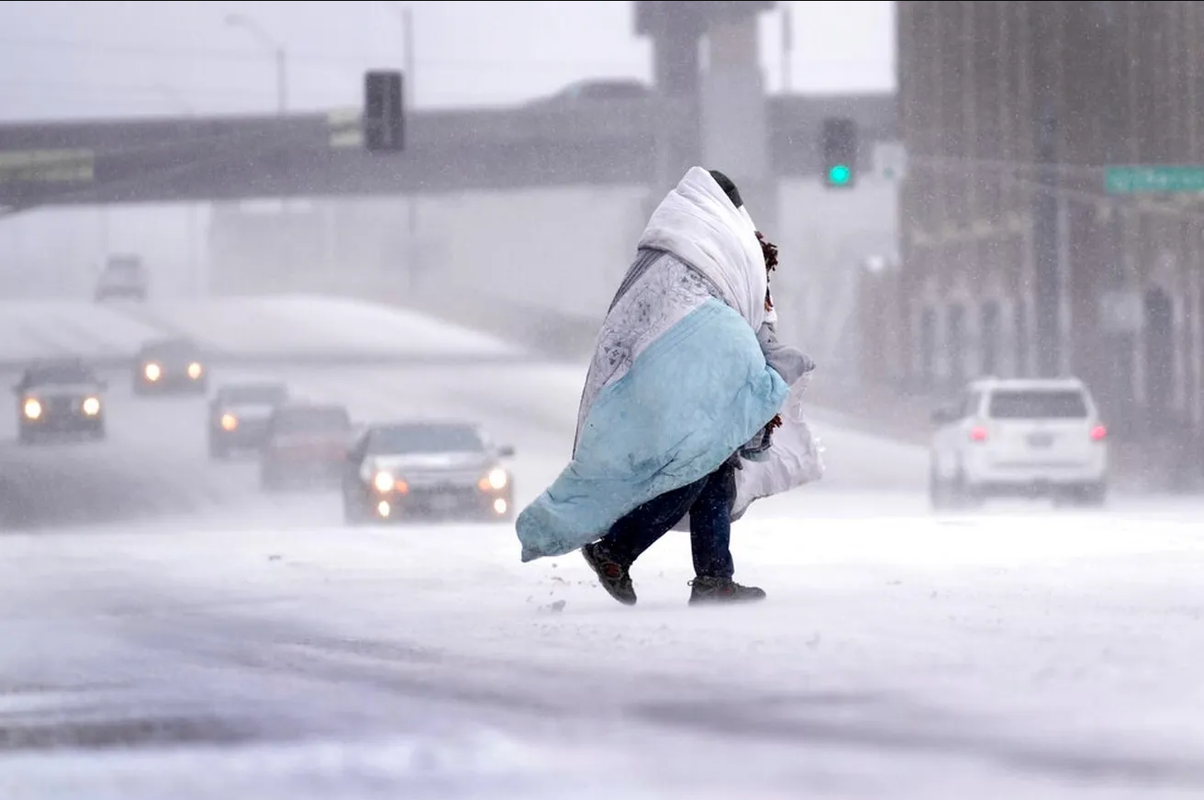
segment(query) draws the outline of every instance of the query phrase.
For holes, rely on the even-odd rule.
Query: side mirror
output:
[[[497,448],[497,455],[502,458],[507,458],[515,456],[515,448],[511,445],[504,445]]]

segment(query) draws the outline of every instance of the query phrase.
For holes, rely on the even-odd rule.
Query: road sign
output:
[[[1158,193],[1185,193],[1204,192],[1204,166],[1172,166],[1119,166],[1106,168],[1104,179],[1106,191],[1111,194]]]
[[[907,169],[906,150],[901,142],[880,141],[874,143],[872,153],[873,171],[877,179],[888,181],[900,181],[905,178]]]
[[[86,182],[94,180],[94,153],[90,150],[29,150],[25,151],[0,151],[0,182],[50,183],[71,182]]]
[[[355,148],[362,148],[364,142],[361,110],[357,109],[340,109],[328,113],[327,118],[330,134],[329,146],[334,149]]]

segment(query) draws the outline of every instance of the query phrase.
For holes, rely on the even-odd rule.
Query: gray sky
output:
[[[362,71],[369,67],[400,66],[403,40],[396,2],[53,2],[0,2],[0,118],[11,120],[195,113],[268,112],[275,108],[275,73],[271,56],[248,31],[224,26],[224,15],[235,11],[249,16],[288,50],[290,107],[297,110],[358,105]],[[416,105],[429,108],[513,103],[551,92],[572,81],[590,76],[650,77],[650,45],[632,35],[632,3],[609,2],[412,2],[416,40]],[[894,87],[893,2],[793,2],[793,90],[797,92],[886,91]],[[781,17],[767,12],[762,20],[763,62],[770,92],[781,85]]]

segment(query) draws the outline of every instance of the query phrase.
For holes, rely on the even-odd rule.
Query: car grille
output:
[[[471,470],[452,470],[432,472],[403,473],[402,477],[413,490],[453,491],[459,489],[474,490],[482,475],[482,471],[478,469]]]
[[[78,412],[81,401],[80,398],[59,396],[50,398],[44,402],[45,409],[47,414],[59,416],[72,414]]]

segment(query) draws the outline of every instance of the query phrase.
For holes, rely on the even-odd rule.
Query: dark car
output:
[[[106,385],[86,363],[73,359],[36,362],[28,366],[14,389],[18,397],[18,418],[19,442],[28,444],[50,436],[84,436],[94,439],[103,439],[105,435],[104,400],[103,395]]]
[[[480,520],[513,520],[513,478],[500,461],[514,454],[512,446],[494,447],[475,424],[424,421],[369,425],[357,436],[347,456],[342,478],[342,490],[345,518],[348,523],[426,517]]]
[[[280,382],[265,381],[227,384],[220,387],[209,404],[207,419],[209,454],[212,458],[221,459],[226,457],[233,451],[261,448],[265,440],[270,418],[276,407],[288,401],[289,393],[287,385]]]
[[[191,394],[202,394],[207,391],[208,377],[205,361],[199,345],[188,339],[175,338],[152,341],[143,345],[136,357],[133,385],[136,394],[181,392]]]
[[[344,406],[332,404],[287,403],[276,407],[269,419],[261,454],[261,485],[266,490],[271,491],[299,484],[337,485],[352,432],[350,415]]]
[[[552,95],[533,101],[531,107],[549,107],[575,105],[586,103],[648,101],[655,96],[652,88],[646,83],[637,79],[621,78],[594,78],[573,82]]]
[[[95,301],[100,302],[114,298],[125,298],[146,301],[149,281],[148,273],[140,257],[133,255],[115,255],[109,257],[98,278],[94,293]]]

